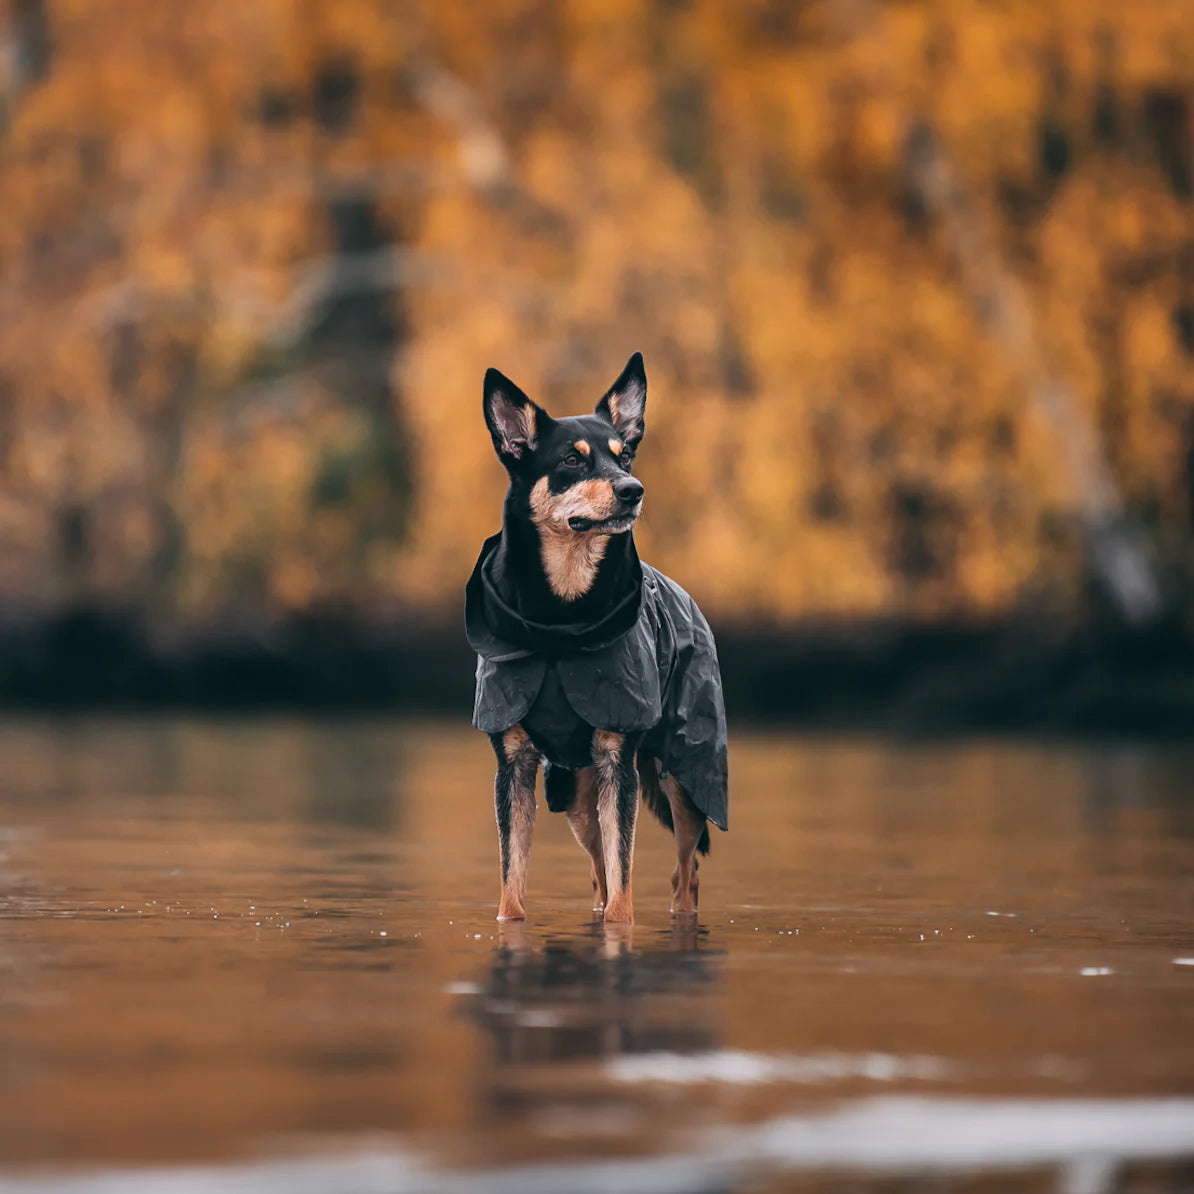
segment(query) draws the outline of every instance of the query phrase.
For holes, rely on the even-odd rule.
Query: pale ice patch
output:
[[[1104,976],[1114,974],[1112,967],[1102,966],[1088,966],[1081,969],[1079,973],[1083,976],[1091,977],[1092,976]]]
[[[828,1051],[802,1055],[774,1055],[733,1050],[723,1050],[689,1055],[661,1052],[615,1058],[607,1064],[607,1071],[614,1080],[629,1083],[654,1083],[684,1085],[714,1083],[746,1086],[781,1083],[812,1084],[860,1079],[877,1082],[908,1080],[940,1080],[954,1075],[956,1069],[939,1058],[922,1055],[901,1056],[878,1052],[854,1054]]]
[[[592,1162],[555,1162],[486,1169],[443,1167],[397,1148],[213,1166],[0,1175],[0,1194],[328,1194],[563,1194],[709,1194],[787,1174],[830,1172],[914,1176],[1057,1169],[1062,1191],[1114,1190],[1118,1167],[1130,1161],[1194,1158],[1194,1098],[1022,1099],[887,1096],[847,1101],[827,1111],[780,1117],[753,1127],[707,1130],[700,1141],[650,1157]]]
[[[854,1101],[826,1114],[786,1117],[756,1130],[758,1151],[785,1163],[785,1169],[847,1166],[886,1171],[1010,1169],[1097,1157],[1110,1161],[1152,1157],[1185,1157],[1194,1155],[1194,1098],[1094,1099],[1001,1099],[895,1096]]]
[[[562,1018],[559,1013],[550,1009],[528,1009],[518,1013],[516,1017],[517,1022],[524,1027],[537,1028],[551,1028],[559,1026],[562,1022]]]

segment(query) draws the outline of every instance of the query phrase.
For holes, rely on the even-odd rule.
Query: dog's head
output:
[[[553,419],[497,370],[489,369],[484,380],[484,416],[499,458],[508,471],[514,491],[526,497],[531,519],[544,530],[575,535],[627,533],[641,512],[644,487],[631,473],[635,451],[645,432],[646,378],[641,354],[635,352],[614,384],[598,403],[593,415]]]

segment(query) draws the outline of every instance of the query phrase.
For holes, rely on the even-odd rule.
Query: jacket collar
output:
[[[638,618],[642,602],[643,570],[631,539],[630,549],[633,559],[632,580],[624,593],[593,621],[543,624],[531,620],[518,611],[515,588],[509,578],[499,575],[495,566],[501,537],[500,532],[485,540],[466,589],[465,618],[468,643],[482,657],[496,661],[521,658],[535,654],[559,654],[598,650],[614,642],[633,627]]]

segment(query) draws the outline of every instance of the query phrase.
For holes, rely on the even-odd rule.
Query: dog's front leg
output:
[[[498,915],[499,920],[525,920],[526,885],[536,808],[535,785],[540,756],[526,732],[518,725],[500,734],[489,735],[499,763],[495,779],[495,807],[499,838],[502,884]]]
[[[575,773],[573,798],[567,813],[569,824],[577,841],[590,857],[592,868],[592,880],[594,899],[593,911],[603,911],[607,902],[607,883],[598,810],[597,777],[594,768],[582,768]]]
[[[633,922],[632,878],[633,856],[639,793],[635,754],[640,736],[598,730],[593,733],[592,754],[597,776],[598,816],[601,832],[603,857],[606,871],[607,899],[603,919],[613,922]]]

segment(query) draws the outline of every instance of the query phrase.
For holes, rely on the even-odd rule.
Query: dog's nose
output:
[[[642,497],[644,491],[644,487],[641,482],[633,477],[627,476],[616,480],[613,485],[614,494],[623,505],[631,506],[637,504]]]

